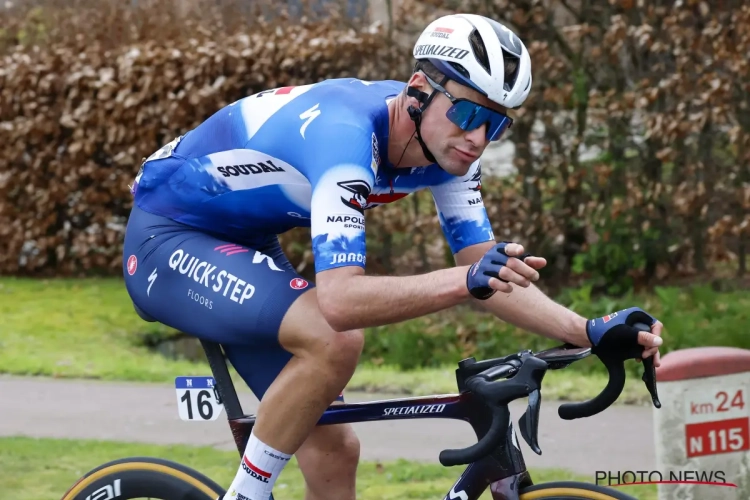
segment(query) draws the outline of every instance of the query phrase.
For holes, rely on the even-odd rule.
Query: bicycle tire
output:
[[[167,460],[148,457],[130,457],[109,462],[99,466],[86,473],[62,496],[62,500],[125,500],[137,498],[150,498],[162,500],[216,500],[225,494],[225,490],[206,476],[186,466]]]
[[[557,481],[532,485],[522,489],[520,493],[520,500],[639,500],[614,489],[592,484],[573,481]]]

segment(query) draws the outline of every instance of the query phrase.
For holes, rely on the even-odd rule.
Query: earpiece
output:
[[[435,91],[430,95],[427,94],[414,87],[409,86],[406,90],[407,95],[416,99],[422,106],[418,108],[411,105],[406,109],[411,119],[415,122],[417,139],[425,157],[430,163],[437,163],[435,158],[425,144],[422,138],[420,129],[421,117],[424,111],[430,103],[431,99],[431,95],[435,95]]]
[[[429,99],[429,95],[410,85],[407,89],[406,94],[411,97],[415,98],[421,104],[425,104],[428,99]],[[416,120],[420,118],[424,108],[417,108],[412,105],[410,105],[407,109],[408,114],[412,120]]]
[[[411,119],[414,120],[418,119],[421,115],[423,110],[419,108],[415,108],[412,104],[407,109],[407,111]]]

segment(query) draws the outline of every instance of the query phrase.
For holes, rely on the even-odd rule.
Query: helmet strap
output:
[[[414,87],[408,86],[406,92],[407,96],[413,97],[420,103],[420,107],[416,108],[410,105],[407,109],[408,114],[415,124],[417,140],[421,147],[425,157],[429,162],[438,164],[434,156],[427,147],[421,136],[421,124],[422,114],[427,108],[438,91],[434,89],[429,95],[421,91]],[[449,79],[446,75],[439,84],[443,87]]]
[[[421,124],[422,114],[427,108],[437,91],[434,91],[429,95],[413,87],[409,86],[407,89],[407,95],[416,99],[420,104],[419,108],[410,105],[407,110],[410,117],[415,123],[415,125],[417,140],[421,147],[423,154],[428,161],[432,163],[436,163],[436,159],[428,149],[421,136]]]

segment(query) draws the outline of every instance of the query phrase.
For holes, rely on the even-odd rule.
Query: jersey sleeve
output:
[[[491,225],[481,195],[481,170],[480,159],[471,165],[467,174],[461,177],[453,177],[447,182],[430,188],[435,202],[442,230],[453,254],[471,245],[495,240]]]
[[[321,173],[312,178],[311,223],[312,246],[316,272],[347,266],[365,267],[366,257],[365,224],[364,209],[373,186],[377,167],[373,160],[371,132],[355,126],[344,125],[327,129],[326,133],[329,138],[325,148],[317,148],[314,160],[315,171]]]

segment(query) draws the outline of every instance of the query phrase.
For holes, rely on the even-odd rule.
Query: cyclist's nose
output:
[[[486,146],[488,142],[486,137],[487,131],[487,124],[485,123],[475,129],[468,131],[465,135],[466,139],[470,142],[476,147],[482,149]]]

